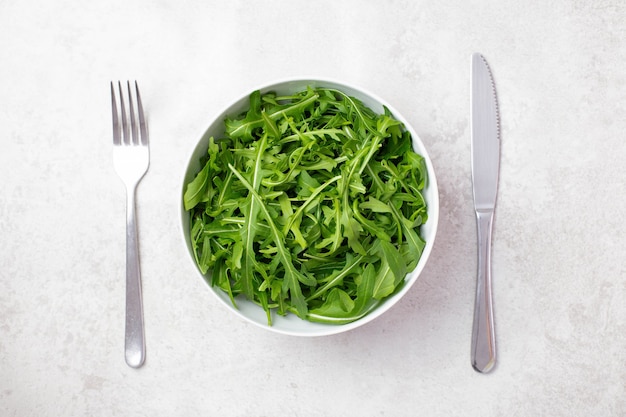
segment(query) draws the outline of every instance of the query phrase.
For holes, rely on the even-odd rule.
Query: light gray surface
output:
[[[155,416],[218,415],[223,416],[482,415],[618,416],[626,414],[626,281],[624,219],[626,146],[626,5],[620,1],[459,1],[263,1],[110,1],[91,4],[74,0],[47,2],[0,2],[0,353],[0,416]],[[376,321],[344,335],[310,339],[279,336],[244,323],[213,300],[187,257],[178,225],[178,189],[186,158],[212,116],[232,100],[259,84],[297,75],[329,77],[360,85],[387,99],[414,124],[430,152],[438,173],[441,201],[440,229],[433,254],[420,280],[400,303]],[[502,123],[502,160],[493,254],[494,293],[499,362],[492,375],[479,375],[470,367],[469,353],[476,266],[475,229],[471,198],[469,142],[469,66],[471,52],[482,52],[491,64],[498,90]],[[109,80],[139,79],[151,135],[151,168],[137,191],[147,345],[146,365],[137,371],[124,364],[124,190],[112,166]]]

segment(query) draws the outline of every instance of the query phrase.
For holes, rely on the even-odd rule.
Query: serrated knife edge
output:
[[[496,89],[491,70],[485,58],[480,53],[474,53],[472,57],[471,78],[472,82],[471,89],[472,94],[471,115],[470,121],[471,125],[472,169],[474,201],[476,209],[490,209],[495,207],[499,170],[500,148],[500,117]]]

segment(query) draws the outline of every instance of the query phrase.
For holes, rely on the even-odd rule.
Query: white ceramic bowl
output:
[[[207,282],[209,290],[226,308],[248,321],[265,329],[284,334],[300,336],[318,336],[335,334],[353,329],[373,320],[388,310],[408,292],[422,271],[432,250],[438,225],[439,203],[437,183],[432,163],[424,146],[416,132],[405,118],[387,102],[362,88],[331,80],[313,79],[291,79],[268,84],[251,90],[230,104],[215,117],[192,151],[185,169],[179,195],[180,214],[183,237],[192,262],[196,268],[200,278]],[[281,94],[293,93],[304,90],[307,86],[336,88],[349,95],[357,98],[377,113],[382,113],[384,105],[390,110],[396,119],[402,122],[413,138],[413,149],[425,158],[429,178],[423,194],[428,206],[428,220],[421,228],[421,235],[427,243],[415,269],[407,275],[405,285],[397,292],[388,298],[374,310],[359,320],[346,324],[340,325],[313,323],[302,319],[293,314],[281,316],[274,313],[272,326],[268,325],[265,311],[257,305],[245,299],[241,296],[237,298],[237,310],[232,304],[227,294],[209,284],[210,278],[204,276],[196,266],[189,235],[189,216],[183,206],[183,198],[184,188],[202,168],[199,161],[201,156],[206,155],[209,138],[224,136],[224,120],[227,116],[234,117],[249,107],[249,94],[257,88],[261,93],[272,91]]]

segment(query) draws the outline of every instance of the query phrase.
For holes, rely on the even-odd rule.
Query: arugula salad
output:
[[[385,107],[383,114],[377,114],[358,100],[336,89],[308,87],[297,93],[283,96],[255,91],[249,96],[249,110],[226,121],[224,137],[210,138],[207,153],[201,161],[202,170],[185,187],[183,203],[190,216],[190,236],[197,265],[210,284],[226,292],[236,307],[236,296],[242,295],[265,309],[269,326],[274,312],[281,315],[292,313],[305,320],[333,324],[345,324],[361,318],[402,287],[406,274],[415,268],[426,244],[420,235],[420,226],[427,221],[427,205],[422,193],[428,179],[424,158],[413,151],[411,136]]]

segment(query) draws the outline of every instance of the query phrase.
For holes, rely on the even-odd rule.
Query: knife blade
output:
[[[486,373],[492,370],[496,362],[495,328],[494,324],[492,294],[491,255],[492,232],[497,192],[500,161],[500,122],[496,90],[491,71],[487,62],[481,54],[475,52],[471,58],[471,162],[473,195],[477,226],[478,250],[478,262],[471,351],[471,364],[476,371]]]

